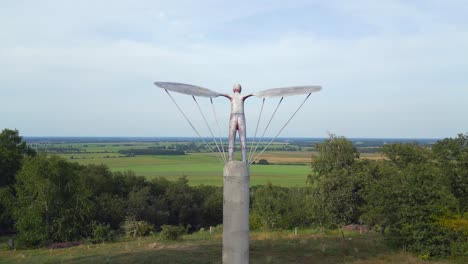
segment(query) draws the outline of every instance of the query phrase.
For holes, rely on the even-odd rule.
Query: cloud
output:
[[[194,136],[167,97],[151,83],[156,80],[188,82],[226,93],[235,82],[241,82],[246,92],[291,85],[318,84],[325,86],[323,92],[314,95],[309,102],[285,131],[285,136],[325,136],[327,131],[354,137],[436,137],[451,136],[467,129],[460,121],[468,110],[465,101],[468,95],[466,84],[468,30],[461,14],[466,5],[445,7],[446,16],[442,16],[430,6],[439,7],[438,2],[410,5],[406,2],[390,1],[315,2],[294,2],[283,6],[282,2],[250,4],[246,1],[224,4],[213,2],[196,3],[189,1],[176,4],[170,2],[134,1],[50,1],[46,3],[10,1],[0,13],[0,21],[6,41],[0,42],[0,80],[1,86],[0,123],[7,127],[18,127],[26,135]],[[349,18],[355,23],[349,29],[361,32],[360,25],[368,28],[365,34],[346,34],[341,26],[331,27],[332,35],[296,23],[288,24],[289,16],[300,13],[307,22],[304,10],[310,10],[311,16],[320,15],[316,8],[331,13],[343,26]],[[257,23],[250,26],[242,21],[260,21],[271,15],[285,14],[277,19],[288,25],[279,29],[270,24],[259,27]],[[277,119],[285,121],[302,99],[287,98]],[[203,127],[201,117],[195,115],[197,110],[189,99],[178,96],[198,124]],[[252,131],[259,109],[259,101],[247,103]],[[229,29],[238,23],[240,28],[263,36],[250,40]],[[227,102],[217,101],[220,114],[226,116],[228,109]],[[268,102],[271,111],[276,102]],[[207,111],[211,105],[204,103]]]

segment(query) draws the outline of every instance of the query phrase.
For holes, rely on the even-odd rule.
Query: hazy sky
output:
[[[152,84],[155,80],[191,83],[221,92],[229,92],[235,82],[241,83],[245,93],[271,88],[294,85],[322,85],[324,90],[313,95],[281,136],[323,137],[330,133],[352,137],[449,137],[468,130],[468,1],[389,1],[271,1],[208,1],[40,0],[0,0],[0,128],[17,128],[25,136],[196,136],[164,92]],[[304,97],[285,99],[268,135],[273,135],[300,103]],[[204,135],[209,135],[191,98],[180,95],[174,96]],[[261,103],[261,99],[251,98],[247,101],[248,135],[253,133]],[[222,97],[214,101],[225,136],[229,102]],[[261,131],[278,100],[267,100]],[[212,124],[212,114],[209,101],[201,99],[202,108]]]

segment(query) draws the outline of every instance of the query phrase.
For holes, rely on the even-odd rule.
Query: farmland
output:
[[[196,144],[200,152],[191,152],[187,151],[186,155],[125,155],[119,152],[123,150],[136,149],[147,149],[153,147],[171,149],[190,144],[186,142],[176,142],[167,141],[163,142],[129,142],[77,143],[31,144],[32,147],[49,154],[56,154],[84,165],[93,164],[105,164],[113,171],[133,171],[137,175],[150,179],[158,177],[163,177],[172,180],[185,176],[191,185],[198,185],[203,184],[221,186],[222,180],[223,166],[216,154],[203,148],[200,142]],[[283,151],[265,152],[261,158],[266,159],[272,164],[268,165],[260,165],[252,164],[251,169],[251,185],[263,185],[269,182],[276,185],[292,187],[304,185],[310,170],[309,164],[312,151]],[[278,149],[285,144],[274,144],[272,150]]]
[[[132,139],[115,139],[107,138],[98,140],[94,139],[69,139],[51,138],[53,139],[31,140],[30,146],[40,152],[59,155],[68,159],[84,165],[93,164],[105,164],[113,171],[132,171],[137,175],[150,179],[162,177],[172,180],[185,176],[189,181],[190,186],[199,184],[222,186],[222,174],[223,166],[216,154],[198,140],[183,140],[159,139],[152,141],[132,141]],[[267,160],[271,165],[263,165],[251,164],[251,185],[263,185],[269,182],[273,184],[286,187],[303,186],[310,171],[311,156],[315,153],[313,147],[318,140],[284,140],[275,142],[256,160],[263,159]],[[133,150],[148,150],[146,149],[167,150],[185,150],[186,155],[130,155],[123,153]],[[368,150],[373,150],[375,143],[366,144],[366,153],[361,154],[362,158],[381,159],[381,154]],[[258,145],[258,150],[264,149],[265,143]],[[211,146],[214,150],[216,147],[213,143]]]

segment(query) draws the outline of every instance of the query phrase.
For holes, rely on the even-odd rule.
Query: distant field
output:
[[[32,144],[31,146],[47,153],[59,155],[81,164],[105,164],[113,171],[121,171],[132,170],[138,175],[149,179],[157,177],[165,177],[171,180],[184,176],[188,177],[190,185],[198,185],[203,184],[221,186],[222,182],[223,164],[219,162],[214,153],[207,152],[206,148],[197,149],[193,147],[201,147],[203,143],[160,141],[158,142],[112,142],[90,143],[55,143],[51,144],[43,143]],[[307,146],[284,142],[276,142],[256,160],[265,159],[272,165],[251,165],[251,185],[263,185],[269,182],[273,184],[288,187],[305,185],[307,176],[311,172],[310,165],[312,155],[316,153],[311,150],[311,145]],[[144,155],[128,156],[118,152],[122,150],[158,148],[174,149],[181,146],[192,146],[186,155]],[[362,153],[361,157],[367,159],[381,159],[382,155],[378,153]],[[265,146],[260,143],[257,153]],[[237,159],[241,158],[237,150]]]
[[[108,154],[98,154],[94,153],[81,155],[67,154],[62,156],[70,158],[73,155],[75,161],[81,164],[104,164],[110,167],[112,171],[121,171],[132,170],[138,175],[143,176],[149,179],[162,176],[171,179],[176,179],[185,175],[188,178],[191,185],[197,185],[201,184],[221,186],[223,181],[222,175],[223,171],[223,166],[212,153],[194,153],[181,156],[168,156],[160,155],[127,157],[105,158]],[[306,178],[310,171],[310,167],[304,164],[298,163],[291,165],[284,165],[286,162],[277,162],[283,165],[252,165],[251,168],[251,185],[256,185],[265,184],[269,182],[276,185],[287,186],[301,186],[305,184]],[[281,160],[277,155],[271,154],[265,157],[274,157],[275,162]],[[76,159],[77,156],[85,158]]]

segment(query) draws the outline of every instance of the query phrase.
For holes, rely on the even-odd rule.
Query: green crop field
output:
[[[91,164],[105,164],[113,171],[125,171],[130,170],[139,176],[143,176],[149,179],[157,177],[164,177],[173,180],[183,176],[187,177],[190,185],[198,185],[203,184],[221,186],[222,182],[223,165],[217,158],[215,154],[211,152],[200,142],[176,142],[170,141],[148,142],[130,142],[75,143],[55,143],[51,144],[45,143],[33,144],[32,147],[49,154],[56,154],[84,165]],[[311,157],[314,153],[311,148],[283,142],[274,142],[257,160],[266,159],[271,165],[251,165],[251,185],[263,185],[269,183],[286,187],[303,186],[306,182],[307,175],[311,172],[310,165]],[[119,151],[156,148],[163,149],[176,149],[181,147],[190,147],[185,155],[129,155]],[[381,158],[381,154],[377,153],[363,154],[363,158],[377,159]],[[264,146],[264,142],[258,146],[257,154]],[[212,148],[216,148],[213,144]]]
[[[211,153],[192,153],[185,155],[176,156],[156,155],[146,155],[131,157],[122,156],[117,153],[92,153],[88,154],[63,154],[62,156],[69,158],[73,157],[75,161],[81,164],[104,164],[110,167],[112,171],[120,171],[133,170],[138,176],[143,176],[150,179],[156,177],[165,177],[169,179],[176,179],[183,176],[188,177],[190,185],[195,185],[204,184],[221,186],[222,182],[223,164]],[[301,186],[305,184],[306,178],[310,171],[310,167],[304,164],[295,164],[287,165],[284,164],[280,165],[251,165],[251,185],[258,185],[265,184],[269,182],[276,185],[287,186]]]

